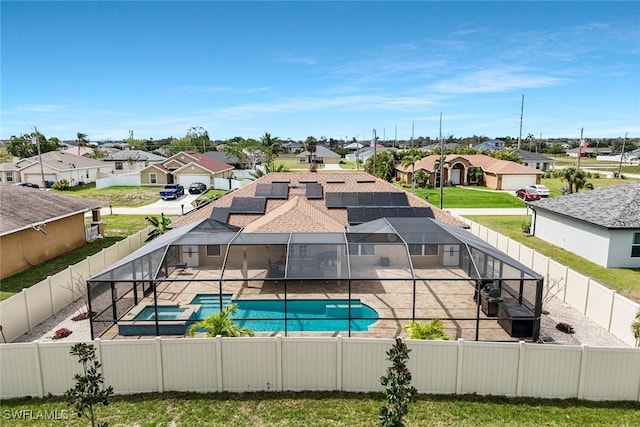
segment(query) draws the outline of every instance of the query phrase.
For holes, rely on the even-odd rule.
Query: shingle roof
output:
[[[455,154],[445,155],[445,163],[450,163],[458,158],[465,159],[473,166],[482,168],[485,172],[507,174],[541,174],[542,172],[524,165],[510,161],[496,159],[486,155],[477,154],[469,155]],[[415,164],[415,170],[423,169],[430,172],[435,172],[435,162],[441,157],[438,155],[431,155],[418,160]],[[404,167],[400,165],[395,168],[406,173],[412,170],[411,165]]]
[[[92,209],[101,207],[103,203],[96,200],[58,194],[53,192],[5,184],[0,184],[0,235],[10,234],[35,225],[49,222],[53,220],[88,211]]]
[[[103,159],[105,161],[127,161],[130,159],[137,161],[162,161],[167,158],[163,156],[141,150],[120,150],[110,154]]]
[[[610,229],[619,229],[640,228],[640,182],[626,184],[608,187],[546,199],[528,204],[533,210],[545,210]]]
[[[214,208],[230,207],[235,197],[255,197],[256,186],[260,183],[289,181],[289,199],[267,199],[264,215],[250,214],[230,214],[227,223],[245,228],[256,221],[262,221],[254,227],[265,230],[268,223],[273,223],[268,226],[270,232],[289,232],[294,228],[304,226],[296,222],[302,222],[301,218],[310,217],[314,218],[307,225],[320,222],[324,225],[306,231],[323,232],[338,227],[343,231],[348,224],[347,209],[327,209],[325,199],[306,199],[306,183],[314,181],[322,185],[324,193],[331,192],[401,192],[406,194],[410,206],[431,208],[436,219],[449,224],[465,227],[467,225],[415,195],[404,192],[401,188],[363,172],[319,172],[315,173],[270,173],[238,189],[223,196],[212,202],[173,221],[172,226],[177,227],[210,217]],[[287,203],[291,204],[281,210],[276,210]],[[298,196],[304,200],[292,203]],[[288,211],[287,215],[283,215],[282,211]],[[323,216],[316,212],[323,212]],[[312,206],[316,211],[311,211]]]
[[[316,146],[316,151],[315,153],[317,157],[327,158],[328,157],[340,157],[340,155],[323,146],[319,145]],[[303,151],[302,153],[298,154],[297,158],[298,157],[300,158],[310,154],[308,151]]]
[[[104,162],[86,157],[76,155],[68,152],[56,151],[52,151],[41,154],[43,164],[48,166],[56,170],[62,171],[76,169],[99,167],[104,167],[108,166]],[[17,161],[16,164],[20,169],[35,164],[39,164],[38,156],[34,156]]]

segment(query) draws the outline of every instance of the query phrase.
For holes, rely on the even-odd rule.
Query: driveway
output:
[[[199,195],[192,195],[187,193],[175,200],[163,200],[161,199],[151,204],[139,207],[115,207],[111,208],[107,206],[101,209],[101,215],[119,214],[132,215],[159,215],[163,213],[168,216],[172,216],[181,215],[194,209],[192,202],[197,199]]]

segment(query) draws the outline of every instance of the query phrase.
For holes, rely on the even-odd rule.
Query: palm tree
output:
[[[265,133],[260,139],[261,143],[268,151],[269,160],[272,164],[272,167],[275,159],[278,155],[284,151],[284,150],[278,137],[272,137],[269,132],[265,132]]]
[[[316,172],[317,168],[316,159],[315,155],[317,148],[317,142],[316,137],[310,136],[306,138],[303,144],[304,149],[309,152],[309,160],[310,158],[309,171],[312,172]]]
[[[468,181],[474,181],[478,184],[481,184],[483,180],[484,176],[484,173],[481,167],[472,167],[468,169],[467,176]]]
[[[576,193],[587,185],[586,176],[584,171],[575,167],[570,167],[562,169],[561,174],[561,179],[567,181],[568,185],[568,193],[570,194],[574,192],[574,188]]]
[[[189,328],[187,332],[188,336],[192,336],[200,329],[204,329],[207,337],[215,337],[219,335],[225,337],[254,336],[254,332],[247,328],[238,326],[231,317],[237,310],[237,304],[229,304],[219,313],[210,315],[209,317],[193,324]]]
[[[441,319],[434,319],[429,322],[423,322],[411,321],[407,323],[404,328],[409,335],[409,338],[413,339],[434,340],[449,340],[448,336],[444,331],[444,325]]]
[[[85,147],[89,145],[88,136],[89,135],[79,132],[78,131],[77,136],[76,144],[78,148],[78,153],[79,157],[81,155],[80,153],[81,147]]]
[[[428,183],[429,177],[429,173],[422,169],[419,169],[415,174],[415,181],[420,187],[424,187]]]
[[[640,309],[636,314],[634,322],[631,325],[631,329],[634,336],[638,344],[640,341]]]
[[[412,170],[411,189],[412,193],[415,193],[415,163],[422,158],[422,153],[418,152],[418,150],[412,149],[408,150],[402,159],[402,166],[406,168],[406,167],[411,166]]]
[[[161,213],[161,218],[159,219],[156,217],[151,217],[147,216],[145,218],[154,228],[149,234],[145,242],[148,242],[156,238],[165,233],[169,230],[169,226],[172,220],[167,217],[165,217],[164,213]]]

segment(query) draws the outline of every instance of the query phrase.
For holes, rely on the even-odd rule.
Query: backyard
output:
[[[238,426],[370,426],[379,425],[378,412],[385,402],[383,394],[369,393],[323,392],[241,393],[174,393],[153,393],[114,397],[108,406],[95,407],[97,420],[101,422],[108,421],[111,426],[154,426],[161,425]],[[410,404],[406,426],[503,426],[507,425],[530,426],[550,425],[559,426],[621,426],[640,425],[640,402],[597,402],[572,399],[563,400],[467,395],[419,395],[416,402]],[[56,423],[51,420],[36,419],[37,414],[56,412],[69,417],[60,421],[60,425],[75,426],[87,425],[86,419],[78,420],[67,400],[59,396],[40,399],[18,399],[2,401],[4,426],[49,426]],[[26,411],[25,418],[19,419],[17,411]],[[32,419],[26,418],[31,413]]]

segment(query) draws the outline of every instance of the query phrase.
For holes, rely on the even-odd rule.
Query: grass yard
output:
[[[45,279],[50,276],[66,269],[70,265],[75,264],[100,251],[104,248],[111,246],[140,230],[145,228],[150,224],[140,215],[107,215],[102,217],[105,228],[105,237],[94,241],[63,255],[59,256],[44,263],[30,268],[22,272],[6,278],[0,281],[0,300],[4,300],[29,287]]]
[[[613,161],[598,161],[594,158],[581,158],[580,163],[581,168],[583,167],[595,170],[611,171],[618,172],[619,162]],[[550,156],[546,156],[556,160],[555,165],[558,166],[577,166],[577,158],[565,156],[560,157]],[[622,164],[622,173],[640,174],[640,165],[630,165]]]
[[[640,269],[626,269],[622,268],[610,269],[605,268],[563,249],[546,242],[536,237],[527,236],[522,230],[522,223],[531,217],[525,216],[470,216],[468,218],[513,239],[531,248],[580,273],[590,277],[604,285],[635,301],[640,303]]]
[[[443,187],[443,209],[452,208],[520,208],[525,206],[523,201],[515,196],[515,193],[509,193],[490,190],[485,187],[458,187]],[[428,189],[422,188],[416,188],[416,193],[419,197],[424,199],[428,197],[428,201],[435,206],[439,207],[440,201],[440,190],[437,188]],[[410,187],[404,186],[404,190],[410,192]]]
[[[117,207],[134,207],[143,206],[159,200],[159,195],[160,187],[146,187],[132,186],[112,187],[100,189],[96,188],[95,183],[91,183],[81,187],[71,187],[66,191],[50,190],[57,193],[90,198],[104,202],[106,207],[110,205]]]
[[[210,393],[206,394],[186,393],[144,394],[114,397],[108,406],[96,408],[96,417],[99,422],[108,421],[110,426],[156,426],[160,425],[209,426],[370,426],[380,425],[377,414],[385,401],[382,394],[329,392],[261,393]],[[596,402],[571,400],[552,400],[468,395],[464,396],[420,395],[410,407],[406,422],[407,426],[583,426],[623,426],[640,425],[640,402]],[[87,419],[80,421],[63,398],[53,397],[42,399],[16,399],[2,402],[4,425],[50,426],[57,424],[49,420],[17,420],[6,416],[19,411],[58,411],[67,410],[68,420],[58,421],[62,426],[87,426]]]

